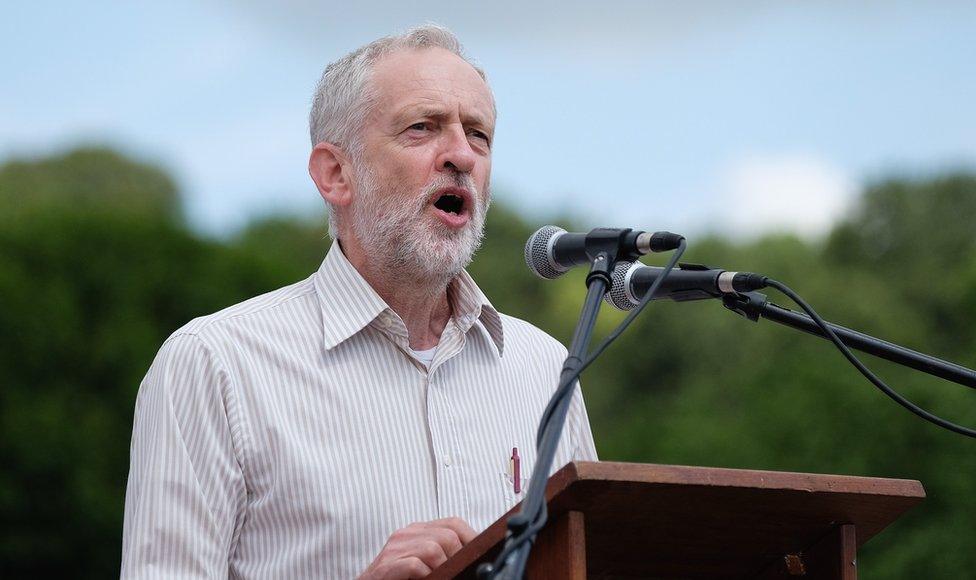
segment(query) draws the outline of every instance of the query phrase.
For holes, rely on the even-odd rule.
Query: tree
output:
[[[311,275],[330,244],[321,215],[309,220],[279,216],[257,220],[231,239],[208,239],[184,225],[176,186],[163,170],[109,150],[85,149],[29,161],[11,161],[0,168],[0,374],[5,379],[0,393],[0,559],[5,575],[110,576],[118,573],[123,502],[134,399],[140,381],[163,339],[189,320]],[[929,499],[862,551],[862,569],[882,578],[967,577],[976,565],[973,480],[976,464],[973,442],[922,422],[884,397],[854,371],[828,343],[767,322],[751,323],[725,311],[717,300],[684,304],[656,302],[582,379],[602,459],[918,478],[926,485]],[[969,217],[976,212],[976,177],[955,175],[935,179],[882,181],[869,188],[858,208],[820,245],[781,235],[738,244],[715,236],[692,240],[686,260],[766,273],[794,287],[828,319],[972,367],[976,362],[976,248]],[[585,294],[581,269],[549,283],[536,279],[522,264],[522,246],[533,228],[512,209],[496,204],[489,215],[487,238],[470,269],[497,308],[527,320],[567,341]],[[866,363],[917,403],[966,425],[976,425],[972,392],[866,357]],[[598,334],[610,330],[623,316],[609,311],[600,316]]]
[[[136,390],[157,349],[168,334],[191,319],[292,281],[295,269],[280,266],[291,257],[283,254],[274,268],[237,246],[204,238],[187,229],[177,217],[178,204],[165,173],[113,153],[82,151],[28,164],[16,162],[0,169],[0,189],[6,202],[42,192],[41,198],[21,205],[16,221],[8,214],[0,230],[0,328],[0,375],[5,378],[0,394],[0,506],[0,555],[5,573],[16,577],[45,572],[55,577],[118,575],[123,500],[128,464],[128,446]]]
[[[127,215],[153,215],[175,222],[182,219],[182,210],[174,180],[163,170],[151,164],[135,161],[107,148],[85,147],[72,150],[47,158],[9,160],[0,169],[0,223],[27,219],[38,212],[68,208],[74,212],[91,211],[121,213]]]

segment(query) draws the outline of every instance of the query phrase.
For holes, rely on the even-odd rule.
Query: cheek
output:
[[[427,184],[432,175],[431,167],[433,167],[432,158],[419,152],[411,152],[410,154],[399,156],[395,159],[391,159],[387,161],[390,171],[389,175],[394,179],[396,183],[402,186],[421,186]]]
[[[490,182],[491,164],[491,160],[489,157],[485,162],[483,166],[481,175],[475,177],[479,182],[479,186],[482,191],[487,191]]]

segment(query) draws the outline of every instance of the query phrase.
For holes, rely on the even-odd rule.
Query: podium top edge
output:
[[[751,488],[788,490],[818,493],[845,493],[896,496],[910,498],[925,498],[924,486],[918,480],[776,471],[617,462],[574,462],[566,465],[553,475],[553,479],[564,479],[566,485],[574,481],[588,480],[595,481],[612,481],[667,485],[693,485],[711,487]]]

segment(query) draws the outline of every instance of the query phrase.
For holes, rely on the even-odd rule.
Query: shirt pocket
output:
[[[520,482],[517,493],[514,478],[512,473],[506,471],[499,474],[499,478],[506,507],[507,510],[525,498],[527,488],[531,474],[523,471],[520,478]]]

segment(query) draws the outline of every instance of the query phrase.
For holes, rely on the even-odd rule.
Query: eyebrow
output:
[[[446,109],[442,107],[426,105],[415,105],[413,106],[407,106],[394,116],[394,121],[399,124],[405,122],[409,119],[418,117],[440,119],[449,115]],[[487,129],[491,128],[487,121],[479,115],[469,113],[462,118],[462,123],[467,124],[475,124],[483,127]]]

